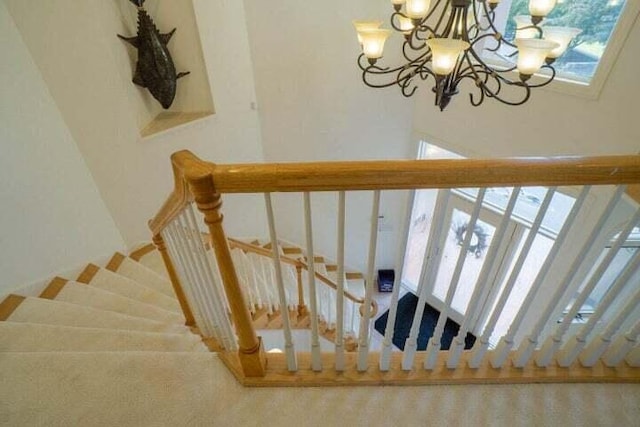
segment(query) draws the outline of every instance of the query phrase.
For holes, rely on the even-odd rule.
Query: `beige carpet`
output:
[[[239,386],[213,353],[0,353],[0,425],[15,426],[277,426],[494,426],[637,426],[640,419],[640,385],[540,385],[408,387],[277,389],[250,389]]]

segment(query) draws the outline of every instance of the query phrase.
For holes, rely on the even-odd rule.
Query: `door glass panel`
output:
[[[515,284],[504,308],[500,316],[490,340],[492,344],[496,344],[500,337],[506,334],[508,329],[515,317],[528,293],[546,258],[553,245],[554,240],[539,234],[535,238],[521,270],[517,277]],[[512,260],[508,272],[500,286],[500,294],[501,294],[513,270],[529,232],[528,229],[521,239],[515,256]],[[492,312],[499,299],[500,298],[496,298],[492,308]]]
[[[486,251],[490,245],[495,231],[495,227],[479,219],[474,230],[470,246],[466,256],[459,282],[452,303],[452,308],[462,314],[465,313],[482,267],[486,257]],[[453,209],[449,229],[444,246],[442,259],[434,286],[433,291],[434,296],[443,301],[446,297],[463,242],[466,236],[468,223],[470,219],[470,215],[458,209]]]
[[[418,190],[415,194],[414,204],[412,213],[410,229],[404,263],[402,280],[403,284],[415,292],[417,291],[425,252],[428,241],[437,195],[437,190]]]

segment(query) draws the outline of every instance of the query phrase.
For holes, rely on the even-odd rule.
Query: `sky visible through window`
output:
[[[625,5],[625,0],[560,0],[551,13],[542,23],[542,30],[546,26],[554,26],[580,28],[582,32],[573,41],[567,50],[553,65],[560,77],[571,80],[588,83],[594,75],[615,27],[621,15]],[[528,0],[504,0],[497,9],[504,8],[501,13],[505,13],[509,7],[508,17],[503,20],[505,38],[510,41],[515,39],[516,23],[515,17],[524,16],[525,22],[529,19]],[[511,62],[515,62],[515,56],[509,56],[514,52],[513,48],[506,46],[498,52],[501,59]]]

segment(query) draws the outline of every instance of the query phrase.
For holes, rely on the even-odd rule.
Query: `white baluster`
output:
[[[575,360],[587,344],[587,339],[599,321],[619,294],[627,285],[632,277],[640,266],[640,251],[637,251],[633,258],[629,260],[623,270],[617,277],[598,305],[597,309],[589,318],[587,322],[574,337],[568,341],[560,352],[558,359],[561,366],[570,366]],[[598,342],[595,338],[593,341]]]
[[[373,196],[369,247],[368,258],[368,267],[365,291],[365,298],[363,314],[360,320],[359,335],[358,353],[357,370],[362,372],[367,370],[367,362],[369,351],[371,304],[374,287],[375,262],[377,246],[377,240],[380,196],[380,190],[375,190]]]
[[[338,227],[337,250],[337,281],[336,304],[336,317],[335,360],[335,369],[342,372],[345,368],[344,341],[344,287],[345,283],[344,264],[345,224],[345,192],[340,190],[338,200]]]
[[[187,246],[186,257],[189,267],[192,271],[195,285],[203,302],[204,316],[209,327],[212,332],[212,336],[221,343],[221,335],[219,330],[218,323],[215,318],[216,314],[213,307],[213,303],[207,288],[205,279],[198,267],[195,250],[195,243],[193,240],[192,230],[189,226],[185,210],[177,217],[179,226],[178,230],[182,235]],[[202,239],[199,235],[197,238]]]
[[[627,224],[605,256],[585,286],[580,292],[554,335],[554,341],[561,342],[564,335],[571,325],[573,320],[593,290],[609,267],[610,263],[615,257],[640,219],[640,209],[638,209],[632,218]],[[559,359],[558,364],[564,367],[569,366],[565,364],[567,361],[563,359]]]
[[[417,338],[426,302],[426,296],[428,292],[429,285],[435,278],[442,256],[441,240],[445,231],[444,222],[448,201],[450,194],[450,190],[446,189],[438,192],[435,210],[429,234],[429,240],[425,253],[420,277],[421,289],[409,336],[406,340],[403,353],[402,366],[402,370],[412,370],[417,348]]]
[[[221,343],[227,351],[237,351],[237,343],[235,339],[233,329],[227,311],[226,295],[223,289],[219,274],[214,269],[215,259],[208,255],[198,227],[194,210],[192,204],[189,204],[187,210],[188,216],[191,222],[191,229],[194,234],[194,240],[198,254],[199,262],[202,269],[210,286],[209,288],[211,292],[207,292],[216,314],[216,319],[219,323],[219,329],[222,340]]]
[[[594,338],[591,343],[584,352],[584,356],[581,359],[582,364],[587,367],[594,366],[599,358],[604,354],[611,344],[612,337],[615,335],[622,325],[633,313],[637,308],[640,303],[640,289],[627,303],[624,307],[597,337]]]
[[[625,186],[618,186],[598,220],[592,231],[583,245],[579,253],[574,259],[568,271],[565,275],[563,279],[558,285],[546,308],[540,316],[530,335],[539,335],[542,331],[548,319],[556,318],[554,313],[565,308],[558,305],[564,301],[563,296],[574,280],[587,255],[592,249],[600,232],[604,227],[611,213],[615,208],[623,194],[626,188]],[[542,346],[536,358],[536,365],[540,367],[545,367],[550,364],[553,356],[558,350],[562,344],[561,336],[562,332],[557,339],[554,334],[549,335]]]
[[[482,206],[484,198],[486,192],[486,188],[480,188],[468,225],[466,233],[463,241],[449,286],[446,294],[444,304],[440,314],[433,334],[428,343],[426,355],[424,363],[424,368],[430,370],[434,369],[437,361],[437,357],[440,351],[441,345],[441,341],[448,314],[448,310],[452,303],[467,256],[476,225]]]
[[[311,344],[312,362],[312,370],[317,371],[322,371],[322,366],[319,339],[318,322],[318,314],[317,293],[315,277],[315,265],[313,245],[313,236],[310,193],[305,191],[304,196],[305,224],[306,238],[306,246],[308,270],[308,284],[310,300],[310,309],[312,336]]]
[[[548,189],[544,199],[538,211],[534,221],[508,279],[497,303],[493,310],[489,321],[484,331],[481,339],[481,343],[488,342],[499,318],[506,304],[530,250],[537,233],[557,188],[553,187]],[[490,362],[494,368],[498,368],[502,366],[511,348],[512,342],[501,340]],[[480,346],[477,352],[474,352],[474,358],[482,356],[487,349]]]
[[[549,270],[565,241],[574,223],[576,218],[582,207],[590,190],[591,186],[585,186],[574,203],[571,210],[566,218],[560,231],[557,236],[555,241],[529,290],[505,337],[505,341],[512,342],[524,318],[524,316],[536,297],[544,281]],[[535,331],[531,334],[523,341],[515,355],[513,361],[514,366],[520,368],[524,367],[533,354],[538,342],[539,331]]]
[[[605,354],[602,359],[604,364],[609,367],[617,367],[624,359],[627,355],[636,345],[640,336],[640,320],[631,329],[631,330],[624,335],[618,338]]]
[[[172,224],[174,235],[175,237],[176,251],[180,258],[182,267],[190,285],[191,293],[194,305],[198,308],[201,323],[198,324],[199,329],[204,333],[206,337],[213,337],[213,331],[208,322],[206,309],[203,298],[197,285],[193,271],[189,264],[188,257],[189,251],[188,244],[186,240],[186,236],[177,217]]]
[[[203,333],[207,333],[204,320],[201,311],[200,303],[194,295],[193,285],[191,279],[187,273],[182,253],[178,248],[179,244],[178,242],[179,238],[174,226],[174,222],[170,222],[163,232],[163,237],[171,257],[174,262],[184,292],[195,319],[197,325]]]
[[[264,193],[268,220],[273,260],[273,264],[275,271],[276,281],[279,297],[281,318],[283,322],[283,328],[285,344],[285,351],[287,362],[287,367],[289,371],[293,372],[297,371],[297,363],[295,350],[292,335],[288,308],[281,266],[280,252],[279,251],[273,210],[270,193]]]
[[[395,264],[398,270],[395,275],[389,311],[381,353],[379,363],[379,369],[382,371],[388,371],[390,367],[390,363],[392,350],[392,344],[394,333],[401,282],[404,266],[404,258],[406,254],[407,246],[409,238],[410,228],[413,206],[415,202],[415,191],[411,191],[411,202],[405,213],[405,219],[403,223],[403,229],[397,251],[397,255]]]
[[[639,368],[640,366],[640,345],[636,345],[636,347],[631,350],[625,359],[628,365],[635,368]]]
[[[490,247],[486,254],[484,263],[473,291],[468,308],[458,333],[452,342],[447,361],[447,367],[450,369],[457,367],[465,345],[465,339],[470,327],[471,319],[473,319],[482,305],[481,296],[487,281],[494,267],[498,251],[504,240],[511,218],[512,213],[520,193],[520,187],[514,187],[505,211],[499,224],[496,230]]]

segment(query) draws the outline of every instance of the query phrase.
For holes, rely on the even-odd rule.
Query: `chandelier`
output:
[[[500,0],[436,0],[432,8],[429,0],[391,0],[394,10],[390,19],[392,28],[403,35],[402,56],[406,62],[396,67],[380,67],[379,62],[387,39],[393,30],[381,29],[382,21],[354,21],[363,53],[357,58],[364,83],[369,87],[382,88],[398,85],[403,95],[410,98],[417,90],[416,81],[434,79],[435,105],[444,110],[463,82],[471,82],[470,103],[477,107],[488,97],[509,105],[520,105],[529,100],[531,89],[548,85],[555,77],[554,61],[564,53],[571,42],[582,30],[572,28],[543,26],[543,20],[555,6],[557,0],[529,0],[529,16],[524,23],[518,16],[515,40],[507,41],[496,27],[496,11]],[[530,78],[542,69],[548,70],[538,80]],[[511,52],[500,57],[505,48]],[[516,55],[515,66],[512,59]]]

